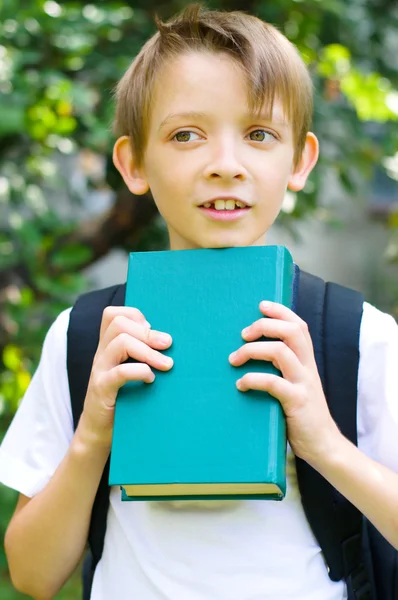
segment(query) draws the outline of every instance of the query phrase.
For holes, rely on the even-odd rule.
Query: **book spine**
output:
[[[282,248],[278,247],[277,251],[276,270],[275,295],[276,296],[275,301],[283,304],[283,278],[285,270],[284,257],[284,253]]]
[[[270,428],[269,453],[269,466],[273,471],[282,493],[282,497],[284,497],[286,490],[286,423],[284,414],[281,405],[279,401],[270,406],[270,420],[273,424]],[[293,283],[292,279],[293,271],[293,261],[291,255],[287,249],[280,245],[277,249],[275,277],[275,301],[288,307],[291,308],[293,297]]]
[[[277,261],[275,293],[276,297],[275,301],[290,308],[292,307],[293,296],[294,270],[293,260],[288,250],[280,245],[277,250]]]

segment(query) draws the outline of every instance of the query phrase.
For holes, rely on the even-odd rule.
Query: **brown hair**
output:
[[[155,18],[158,30],[145,44],[115,88],[116,108],[113,132],[118,136],[127,135],[130,139],[137,163],[141,166],[146,145],[154,86],[158,75],[164,63],[184,53],[191,51],[226,52],[242,67],[247,78],[249,108],[254,112],[259,111],[264,102],[271,116],[274,98],[280,98],[286,117],[292,125],[295,148],[294,165],[298,164],[304,147],[306,135],[311,125],[313,85],[308,71],[295,46],[273,26],[255,17],[239,11],[227,12],[205,9],[199,4],[190,4],[180,13],[165,23]]]

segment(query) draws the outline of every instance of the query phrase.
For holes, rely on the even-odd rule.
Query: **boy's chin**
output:
[[[198,247],[204,248],[215,249],[223,248],[244,247],[260,245],[265,245],[265,234],[259,238],[254,238],[245,237],[226,239],[210,240],[202,244]]]
[[[191,236],[176,236],[170,235],[170,249],[174,250],[185,249],[215,249],[252,246],[261,245],[265,245],[265,233],[259,235],[259,232],[253,233],[242,231],[229,232],[225,231],[220,232],[211,232],[210,236],[208,231],[202,233],[196,232]]]

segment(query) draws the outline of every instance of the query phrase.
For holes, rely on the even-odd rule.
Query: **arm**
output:
[[[64,459],[45,488],[31,499],[21,495],[15,511],[6,533],[5,546],[12,582],[17,589],[32,596],[38,600],[52,598],[67,580],[76,567],[85,549],[92,506],[109,450],[105,447],[96,447],[87,440],[82,431],[78,430]]]
[[[262,313],[271,318],[262,318],[252,324],[242,336],[248,343],[241,347],[230,359],[231,364],[238,366],[251,359],[271,361],[283,374],[283,378],[273,375],[257,373],[247,373],[236,385],[242,391],[253,389],[267,391],[281,402],[286,418],[289,442],[296,455],[305,460],[319,472],[366,516],[389,542],[398,549],[398,474],[369,458],[343,436],[330,415],[317,369],[311,340],[306,323],[284,306],[274,303],[260,306]],[[282,340],[273,342],[254,342],[261,336]]]
[[[368,457],[339,433],[334,445],[326,454],[319,457],[312,466],[316,469],[338,490],[368,518],[380,532],[394,547],[398,549],[398,474]]]
[[[162,341],[157,332],[150,330],[143,317],[136,309],[125,307],[108,307],[104,312],[101,327],[99,344],[94,360],[83,411],[78,427],[68,450],[47,485],[31,499],[22,496],[6,533],[5,545],[12,581],[19,590],[39,600],[46,600],[54,597],[73,571],[80,559],[85,548],[93,503],[98,486],[111,447],[114,407],[118,389],[127,381],[140,380],[151,383],[155,376],[149,365],[160,370],[167,370],[173,365],[164,363],[165,356],[152,348],[164,349],[170,346],[171,340]],[[124,363],[128,357],[134,357],[138,363]]]

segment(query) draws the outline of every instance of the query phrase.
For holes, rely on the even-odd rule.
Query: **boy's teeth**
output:
[[[235,208],[236,207],[241,208],[245,208],[245,204],[243,202],[237,201],[231,199],[225,200],[219,199],[214,202],[215,203],[208,202],[204,204],[203,203],[204,208],[209,208],[213,207],[217,210],[234,210]]]
[[[225,208],[225,201],[221,199],[214,201],[215,210],[224,210]]]
[[[244,203],[240,202],[231,199],[225,200],[219,199],[214,202],[214,206],[216,210],[234,210],[237,205],[239,208],[243,208],[245,206]]]

